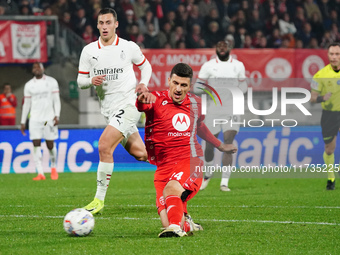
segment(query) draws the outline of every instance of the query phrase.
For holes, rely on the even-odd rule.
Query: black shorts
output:
[[[322,113],[321,122],[322,134],[325,145],[331,143],[335,136],[337,136],[340,126],[340,112],[338,111],[331,111],[323,110]]]

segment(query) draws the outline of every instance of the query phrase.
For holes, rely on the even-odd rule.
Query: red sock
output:
[[[183,229],[185,232],[189,232],[190,230],[190,226],[189,222],[185,221],[184,222]]]
[[[183,203],[179,196],[178,196],[170,195],[172,196],[168,196],[165,201],[167,209],[167,214],[169,222],[169,225],[174,224],[181,226],[181,222],[183,215]]]
[[[187,209],[187,202],[183,202],[183,208],[184,214],[188,214]]]

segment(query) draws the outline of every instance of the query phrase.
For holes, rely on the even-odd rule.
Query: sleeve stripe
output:
[[[78,73],[83,74],[89,74],[91,72],[78,71]]]
[[[136,66],[140,66],[143,65],[146,60],[145,56],[144,59],[140,64],[136,64]]]

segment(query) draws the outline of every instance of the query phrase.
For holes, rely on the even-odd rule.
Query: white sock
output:
[[[51,163],[51,168],[55,168],[56,166],[56,157],[57,151],[55,145],[55,143],[51,151],[50,149],[49,151]]]
[[[35,146],[33,152],[33,156],[36,168],[38,172],[38,174],[40,174],[44,175],[42,164],[42,156],[41,147],[39,146]]]
[[[228,170],[226,171],[222,171],[222,176],[220,186],[228,186],[229,179],[231,174],[231,166],[228,166],[227,168]]]
[[[114,165],[114,163],[111,163],[99,162],[97,172],[97,191],[95,197],[96,198],[97,198],[104,201],[111,177],[113,171]]]
[[[205,173],[204,177],[207,178],[211,178],[213,175],[212,171],[211,173],[211,168],[209,167],[213,166],[214,162],[214,160],[210,161],[204,161],[205,169],[206,172]]]

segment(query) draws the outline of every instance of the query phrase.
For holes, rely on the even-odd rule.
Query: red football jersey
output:
[[[141,103],[137,100],[136,105],[138,110],[145,112],[146,116],[145,131],[145,141],[149,162],[158,166],[168,163],[173,163],[178,162],[186,158],[203,156],[203,152],[201,146],[197,140],[197,132],[204,139],[211,143],[217,148],[221,143],[218,139],[214,137],[206,127],[203,121],[204,117],[201,113],[201,101],[199,97],[192,94],[188,93],[181,104],[174,103],[169,95],[169,91],[152,92],[156,97],[155,103],[151,104],[145,104]]]

